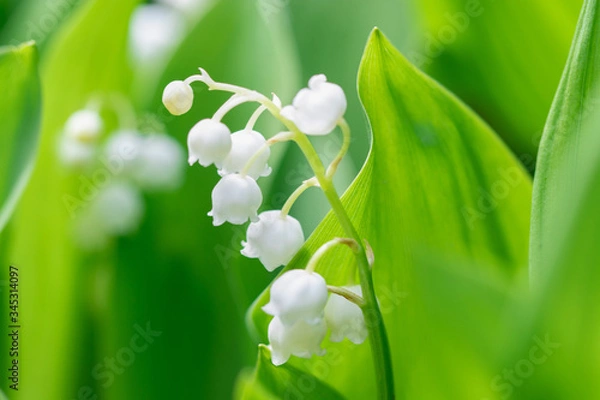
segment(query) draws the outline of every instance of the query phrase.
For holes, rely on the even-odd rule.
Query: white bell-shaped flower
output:
[[[292,105],[284,107],[281,112],[281,115],[295,123],[298,128],[307,135],[324,135],[330,133],[335,127],[346,111],[347,103],[345,95],[342,89],[339,85],[327,82],[326,76],[322,74],[313,76],[309,81],[308,88],[301,89],[293,99]]]
[[[163,103],[170,113],[174,115],[181,115],[187,112],[191,109],[193,103],[194,95],[193,91],[190,85],[181,80],[177,80],[169,83],[164,89],[162,99]]]
[[[191,166],[197,161],[201,165],[206,167],[214,163],[219,168],[228,155],[232,147],[232,142],[231,133],[228,127],[223,123],[210,119],[205,119],[200,121],[190,130],[187,140],[189,153],[188,161]]]
[[[218,226],[226,222],[239,225],[245,223],[249,218],[252,222],[257,220],[257,212],[262,202],[262,194],[260,189],[255,180],[248,176],[243,176],[239,174],[231,174],[223,177],[217,184],[212,192],[212,210],[207,214],[213,217],[213,225]]]
[[[295,269],[286,272],[273,283],[270,292],[270,302],[262,308],[266,313],[280,318],[283,324],[287,326],[292,325],[298,321],[302,320],[310,324],[317,324],[323,317],[324,308],[327,302],[328,295],[327,284],[323,277],[317,273],[308,271],[301,269]]]
[[[169,136],[162,134],[151,134],[144,138],[143,142],[138,155],[134,176],[135,181],[142,187],[149,190],[171,190],[180,186],[183,179],[184,152],[178,142]]]
[[[128,184],[121,182],[115,182],[104,188],[100,191],[90,206],[95,220],[99,222],[95,229],[101,229],[107,234],[111,236],[126,235],[136,230],[140,223],[144,212],[144,203],[140,192],[134,187]]]
[[[271,173],[271,169],[267,164],[270,154],[270,149],[267,147],[263,148],[266,142],[265,138],[258,132],[251,130],[242,130],[231,135],[232,146],[230,152],[223,162],[222,167],[219,172],[222,175],[241,172],[252,158],[252,162],[246,174],[257,180],[260,176],[267,176]],[[254,157],[261,148],[262,150]]]
[[[247,231],[247,241],[242,242],[243,248],[241,252],[244,256],[251,258],[258,258],[268,271],[272,271],[278,267],[287,264],[298,251],[304,243],[304,235],[300,223],[294,218],[288,215],[283,216],[279,210],[274,210],[261,213],[258,217],[259,220],[250,224]]]
[[[272,363],[277,366],[281,365],[288,361],[291,355],[303,358],[311,358],[313,354],[321,356],[325,354],[325,350],[321,348],[321,344],[327,332],[327,327],[325,322],[322,318],[316,324],[309,324],[301,320],[290,326],[284,325],[279,317],[274,317],[270,323],[268,329],[269,347],[271,351]]]
[[[93,142],[98,138],[103,128],[103,122],[100,116],[97,112],[86,109],[85,109],[74,112],[68,119],[65,125],[64,132],[66,137],[82,142]]]
[[[331,331],[330,340],[333,342],[341,342],[346,336],[353,344],[360,344],[364,342],[367,337],[368,333],[365,321],[364,315],[358,305],[337,294],[331,294],[329,299],[325,308],[325,317],[327,324]],[[348,290],[362,297],[362,291],[360,285],[345,287]]]

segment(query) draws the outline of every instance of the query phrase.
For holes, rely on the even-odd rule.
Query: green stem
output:
[[[295,202],[300,196],[301,194],[309,188],[314,186],[318,186],[318,181],[314,177],[304,181],[290,196],[286,201],[281,210],[281,215],[284,217],[288,215],[291,208]]]
[[[356,255],[362,292],[365,303],[361,308],[365,316],[375,368],[375,374],[377,381],[379,399],[384,400],[394,399],[394,381],[390,349],[382,314],[376,298],[371,271],[365,250],[360,237],[349,218],[343,205],[330,179],[326,177],[324,167],[313,146],[305,135],[300,134],[294,139],[305,155],[318,181],[341,225],[347,236],[353,238],[357,243]]]

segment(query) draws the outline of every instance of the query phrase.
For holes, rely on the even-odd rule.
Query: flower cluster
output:
[[[304,235],[300,223],[289,215],[290,207],[307,188],[331,184],[331,179],[349,144],[349,131],[343,117],[347,106],[345,95],[340,86],[327,81],[325,75],[315,75],[309,80],[308,87],[299,91],[290,105],[283,107],[278,97],[274,95],[272,99],[246,88],[214,81],[203,69],[200,74],[169,83],[163,91],[163,104],[174,115],[184,114],[192,108],[194,96],[190,83],[197,81],[205,83],[209,89],[229,92],[233,95],[210,118],[202,119],[191,128],[188,135],[188,160],[191,165],[197,163],[204,167],[215,165],[221,178],[212,191],[212,209],[209,213],[215,226],[225,223],[240,225],[250,221],[241,253],[246,257],[257,258],[269,272],[287,264],[304,244]],[[345,337],[358,345],[366,339],[365,321],[360,307],[363,303],[360,286],[344,287],[328,286],[324,278],[314,271],[318,261],[327,250],[340,243],[354,248],[356,241],[350,239],[334,239],[317,251],[305,269],[296,269],[285,272],[272,284],[270,301],[262,310],[273,316],[268,331],[273,364],[278,365],[284,363],[293,355],[306,358],[325,353],[321,346],[329,327],[332,341],[340,341]],[[326,135],[332,132],[338,125],[344,133],[344,144],[339,154],[325,171],[305,181],[288,199],[281,210],[270,210],[259,213],[263,197],[257,180],[271,173],[268,163],[271,145],[290,140],[300,143],[309,135]],[[256,102],[260,104],[244,128],[233,133],[221,120],[233,108],[245,102]],[[267,139],[254,129],[256,121],[264,111],[268,111],[288,129]]]
[[[171,137],[162,133],[142,133],[135,128],[137,124],[128,105],[111,103],[118,112],[121,126],[105,134],[106,128],[97,103],[72,113],[65,124],[58,143],[58,155],[60,160],[69,170],[79,172],[80,187],[78,193],[79,197],[67,196],[65,202],[68,210],[75,219],[75,233],[77,242],[85,249],[98,249],[104,247],[110,237],[126,235],[136,230],[142,219],[144,211],[143,191],[169,191],[179,187],[183,179],[184,152],[180,145]]]

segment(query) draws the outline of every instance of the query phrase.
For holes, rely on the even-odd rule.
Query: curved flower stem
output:
[[[363,298],[360,296],[345,288],[341,287],[328,285],[327,288],[329,292],[341,296],[345,298],[349,301],[359,306],[359,307],[363,307],[365,303]]]
[[[261,115],[266,109],[265,105],[260,105],[251,116],[247,123],[245,127],[245,130],[253,130],[256,123],[258,119]]]
[[[284,217],[288,215],[291,208],[295,202],[300,196],[301,194],[309,188],[314,186],[318,186],[318,182],[315,177],[309,179],[304,181],[290,196],[286,201],[283,206],[281,212],[281,216]]]
[[[326,176],[331,179],[337,170],[338,167],[343,158],[346,154],[350,146],[351,138],[350,128],[346,120],[343,117],[338,123],[338,125],[342,131],[343,135],[343,141],[342,146],[339,152],[331,163],[328,167],[326,172]]]
[[[317,250],[313,255],[306,266],[305,270],[309,272],[314,272],[315,268],[322,257],[330,250],[335,247],[339,245],[346,245],[352,249],[356,251],[358,244],[354,239],[344,238],[334,238],[321,246]]]

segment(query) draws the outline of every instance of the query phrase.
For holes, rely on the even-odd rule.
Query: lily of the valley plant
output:
[[[358,235],[332,183],[333,177],[350,144],[350,129],[344,118],[347,103],[344,92],[338,85],[328,82],[325,75],[315,75],[308,81],[308,88],[301,89],[294,98],[292,104],[284,107],[276,95],[271,99],[255,91],[238,86],[214,81],[205,70],[199,69],[201,73],[167,84],[163,94],[163,104],[174,115],[180,115],[190,111],[193,101],[192,82],[203,82],[211,90],[230,92],[232,96],[219,108],[211,118],[203,119],[191,128],[188,137],[189,163],[207,167],[214,164],[222,177],[212,191],[212,209],[208,214],[216,227],[226,222],[239,225],[250,221],[242,254],[251,258],[258,258],[267,270],[271,271],[288,263],[304,244],[304,235],[300,223],[288,214],[294,203],[305,190],[311,187],[321,187],[347,237],[333,238],[316,251],[304,269],[296,269],[285,272],[271,286],[270,301],[262,310],[273,317],[267,330],[273,365],[282,365],[293,355],[305,358],[324,354],[321,344],[329,328],[333,342],[347,338],[357,345],[369,337],[378,378],[380,398],[392,398],[394,392],[391,360],[386,333],[373,285],[370,261],[373,257],[366,241]],[[304,154],[314,174],[292,193],[281,209],[259,212],[263,198],[256,180],[271,173],[268,163],[271,145],[287,141],[294,141]],[[354,253],[359,273],[359,282],[349,282],[348,287],[330,286],[316,270],[324,254],[338,245],[348,246]],[[322,163],[308,137],[329,135],[337,126],[343,133],[343,143],[338,154],[327,167]],[[247,102],[255,102],[259,105],[243,129],[234,133],[221,121],[226,114],[239,105]],[[256,121],[265,110],[283,124],[285,129],[268,139],[254,129]],[[364,315],[370,316],[367,324]]]

